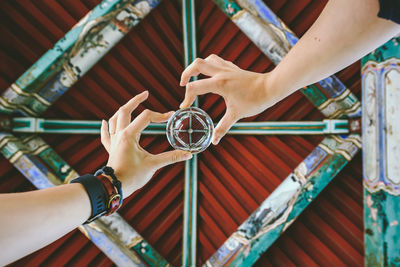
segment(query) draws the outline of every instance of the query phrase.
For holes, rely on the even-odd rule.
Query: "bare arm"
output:
[[[377,17],[379,7],[378,0],[330,0],[317,20],[272,72],[263,74],[246,71],[239,68],[232,63],[213,55],[205,59],[198,59],[184,70],[181,79],[181,86],[186,85],[186,91],[185,98],[180,107],[184,108],[190,106],[197,96],[210,92],[221,95],[226,102],[227,110],[214,132],[213,143],[217,144],[233,124],[240,119],[258,114],[297,90],[329,76],[354,62],[381,45],[400,32],[400,25]],[[209,76],[209,78],[188,83],[190,78],[200,73]]]
[[[84,223],[91,216],[91,203],[84,187],[80,183],[75,183],[51,188],[23,193],[0,194],[0,266],[7,264],[36,250],[54,241]],[[176,162],[189,159],[192,155],[188,152],[175,150],[153,155],[141,148],[139,144],[140,135],[150,122],[164,122],[173,114],[171,112],[163,114],[147,110],[143,112],[131,122],[131,113],[139,104],[147,99],[149,93],[143,92],[132,99],[120,109],[109,121],[108,125],[103,121],[101,132],[102,143],[109,154],[108,165],[115,170],[115,174],[122,184],[122,191],[125,198],[146,184],[151,178],[157,169]]]
[[[276,84],[275,89],[281,91],[286,96],[303,87],[319,81],[339,71],[372,51],[393,37],[400,32],[400,25],[390,21],[377,17],[379,6],[378,0],[354,0],[350,1],[342,0],[332,0],[329,1],[317,20],[272,72]]]
[[[84,187],[80,184],[70,184],[47,189],[22,193],[0,194],[0,211],[1,215],[0,224],[0,265],[4,265],[47,245],[55,240],[71,231],[89,218],[91,211],[91,206],[90,201]]]

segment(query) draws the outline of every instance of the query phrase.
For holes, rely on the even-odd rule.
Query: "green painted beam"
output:
[[[140,0],[136,1],[118,0],[104,0],[83,18],[61,39],[57,42],[53,48],[48,51],[6,90],[0,98],[0,111],[4,113],[9,113],[18,110],[26,114],[36,116],[43,112],[72,86],[117,43],[128,33],[130,29],[136,25],[158,4],[160,0]]]
[[[56,175],[43,165],[40,159],[30,153],[29,148],[22,143],[18,138],[8,133],[0,133],[0,151],[6,159],[7,159],[34,185],[39,189],[46,188],[57,185],[62,184],[62,182]]]
[[[363,108],[362,117],[363,127],[362,131],[363,143],[364,226],[365,266],[400,266],[400,140],[400,37],[396,37],[362,59],[362,94]]]
[[[276,66],[288,52],[298,39],[292,31],[266,6],[263,0],[213,0],[221,9],[249,38]],[[335,75],[331,76],[315,84],[302,89],[302,93],[328,118],[361,117],[361,105],[356,97]]]
[[[198,189],[197,180],[197,173],[198,169],[197,164],[197,155],[195,154],[190,160],[186,161],[185,166],[184,210],[183,215],[183,233],[182,256],[182,267],[197,266],[196,260],[197,256],[197,193]],[[194,61],[197,57],[196,23],[195,4],[195,0],[182,0],[182,17],[183,33],[184,55],[184,66],[186,67]],[[193,106],[198,106],[198,100],[196,99]],[[194,76],[191,80],[197,80]]]
[[[322,121],[280,121],[258,122],[241,122],[237,123],[229,130],[228,134],[255,135],[307,135],[346,134],[357,129],[352,128],[349,120],[326,119]],[[100,133],[101,121],[64,120],[59,120],[28,117],[18,117],[12,119],[12,131],[16,133],[37,133],[60,134],[94,134],[98,135]],[[153,134],[164,135],[166,124],[153,124],[149,125],[143,132],[143,134]]]
[[[101,121],[81,120],[65,120],[49,119],[29,117],[17,117],[12,119],[12,131],[16,133],[37,133],[60,134],[100,134]],[[148,126],[143,133],[146,134],[165,134],[165,124],[155,124],[155,123]]]
[[[359,136],[355,135],[345,139],[335,136],[329,136],[324,139],[305,160],[298,165],[295,169],[266,199],[260,206],[228,239],[204,265],[205,267],[218,266],[252,266],[258,259],[275,241],[298,217],[301,213],[317,196],[352,158],[359,150],[361,146],[361,141]]]
[[[291,121],[251,122],[241,122],[237,123],[229,130],[228,134],[261,135],[316,135],[339,134],[349,134],[350,130],[349,120],[330,120],[326,119],[322,121]]]
[[[38,136],[30,135],[25,135],[22,140],[10,134],[0,133],[0,151],[17,169],[39,189],[42,189],[66,183],[79,175],[50,147]],[[119,266],[169,266],[168,262],[159,254],[119,215],[116,213],[112,215],[103,217],[87,225],[80,226],[79,229],[115,263]]]
[[[197,246],[197,207],[198,175],[197,177],[198,169],[198,159],[197,155],[193,155],[192,159],[186,161],[185,166],[184,200],[183,221],[183,243],[182,266],[197,266],[196,262]]]

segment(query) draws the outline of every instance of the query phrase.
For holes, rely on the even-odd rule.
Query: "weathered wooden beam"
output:
[[[361,146],[361,141],[359,135],[353,135],[344,139],[337,136],[330,136],[325,138],[304,161],[299,164],[295,169],[266,199],[254,213],[239,227],[204,265],[208,267],[213,266],[251,266],[296,219],[300,214],[316,197],[354,156],[359,150]]]
[[[59,155],[40,138],[32,135],[26,136],[21,140],[9,134],[0,133],[0,151],[15,167],[39,189],[42,189],[65,183],[78,176],[77,172],[72,169]],[[116,213],[110,216],[101,218],[89,224],[80,226],[79,229],[115,263],[119,266],[169,266],[169,264],[119,215]]]
[[[400,260],[400,128],[400,37],[396,37],[362,59],[362,93],[363,109],[362,116],[363,166],[364,188],[364,218],[365,266],[400,266]]]
[[[35,116],[43,112],[72,86],[117,43],[128,33],[130,29],[136,25],[158,4],[159,0],[104,0],[90,12],[47,52],[7,89],[0,98],[0,111],[4,113],[9,113],[19,110],[23,113]]]
[[[288,52],[298,39],[292,31],[266,6],[262,0],[213,0],[223,11],[253,42],[276,66]],[[361,117],[361,105],[356,97],[336,76],[332,75],[316,84],[306,87],[301,90],[304,95],[328,118],[356,117]]]
[[[197,175],[198,170],[197,163],[197,155],[193,155],[192,159],[186,161],[185,166],[184,204],[183,219],[183,233],[182,256],[182,267],[197,266],[196,260],[197,256],[197,190],[198,192]],[[184,66],[186,67],[196,59],[197,55],[196,24],[195,0],[182,0],[182,15],[183,33],[184,55]],[[198,100],[196,99],[193,106],[198,106]],[[194,81],[196,78],[192,78]]]
[[[327,119],[320,121],[277,121],[255,122],[241,122],[237,123],[229,130],[228,134],[255,135],[316,135],[339,134],[348,134],[354,132],[359,131],[361,126],[358,120],[332,119]],[[65,120],[46,119],[42,118],[24,117],[17,117],[6,123],[11,125],[12,132],[19,133],[38,133],[61,134],[100,134],[101,121]],[[143,132],[143,134],[153,134],[164,135],[166,125],[159,123],[151,123]]]
[[[7,159],[35,186],[40,189],[62,184],[62,181],[47,168],[45,166],[41,160],[29,152],[29,148],[24,145],[19,139],[12,135],[8,133],[0,133],[0,151],[4,156]]]

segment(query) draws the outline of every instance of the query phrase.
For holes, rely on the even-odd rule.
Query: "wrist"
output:
[[[264,80],[264,89],[266,92],[267,97],[268,95],[268,100],[273,102],[273,104],[272,105],[280,101],[289,95],[293,92],[287,82],[288,78],[284,78],[280,77],[279,67],[276,67],[275,69],[270,72],[263,74],[265,75]]]
[[[109,201],[108,205],[112,204],[108,214],[110,214],[114,212],[122,205],[123,199],[123,194],[122,183],[117,177],[115,174],[115,169],[109,166],[105,166],[100,169],[96,171],[95,175],[103,184],[109,196]]]
[[[116,179],[120,180],[122,185],[123,199],[130,196],[131,194],[137,190],[137,189],[130,181],[134,180],[133,179],[129,179],[126,174],[127,172],[123,170],[117,165],[110,162],[108,162],[106,166],[110,166],[114,171],[114,175],[118,178]],[[108,176],[108,177],[112,179],[112,178]]]

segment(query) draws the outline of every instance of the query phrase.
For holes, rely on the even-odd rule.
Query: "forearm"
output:
[[[0,265],[4,265],[47,245],[74,229],[83,223],[89,218],[91,211],[91,206],[89,198],[84,188],[80,183],[64,185],[51,188],[23,193],[6,194],[0,195],[0,211],[1,215],[0,224],[0,258]]]
[[[272,90],[277,90],[280,99],[305,86],[312,84],[329,76],[349,65],[381,45],[400,32],[400,26],[392,22],[377,17],[379,6],[378,0],[330,0],[315,23],[289,52],[279,65],[271,72],[271,79],[274,85]]]

